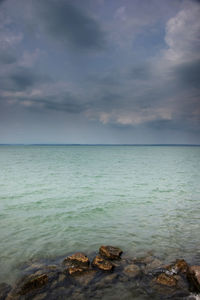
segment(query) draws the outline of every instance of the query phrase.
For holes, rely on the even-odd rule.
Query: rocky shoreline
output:
[[[17,281],[13,287],[5,283],[0,283],[0,300],[21,300],[32,299],[36,300],[63,299],[83,300],[86,299],[175,299],[198,299],[200,291],[200,265],[189,266],[184,259],[178,259],[168,265],[164,264],[161,260],[151,254],[137,258],[127,257],[120,248],[111,246],[101,246],[97,255],[90,260],[86,254],[78,252],[68,256],[58,264],[50,265],[35,263],[26,266],[23,278]]]

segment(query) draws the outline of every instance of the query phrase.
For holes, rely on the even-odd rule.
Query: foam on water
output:
[[[102,244],[111,244],[119,246],[129,254],[136,256],[150,250],[168,262],[178,257],[183,257],[190,263],[200,263],[199,236],[200,223],[199,219],[200,205],[200,147],[166,147],[96,146],[1,146],[0,150],[0,271],[0,281],[13,282],[19,274],[20,265],[31,259],[50,258],[64,255],[77,250],[89,253],[95,251]]]

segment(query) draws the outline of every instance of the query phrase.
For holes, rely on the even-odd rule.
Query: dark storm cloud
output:
[[[57,98],[55,101],[55,95],[54,97],[50,96],[45,96],[41,98],[36,97],[31,99],[32,104],[33,106],[31,107],[30,105],[29,109],[35,109],[36,107],[41,110],[41,103],[43,107],[43,108],[58,111],[63,111],[67,113],[78,114],[85,110],[87,105],[88,104],[83,104],[75,97],[71,95],[69,94],[71,93],[66,93],[66,95],[62,96],[56,95],[56,99]]]
[[[13,83],[16,88],[18,88],[22,90],[27,89],[25,88],[30,87],[32,86],[40,80],[39,76],[34,73],[28,69],[22,68],[18,68],[10,75],[10,79]]]
[[[196,60],[198,61],[193,61],[188,63],[184,63],[176,67],[174,71],[175,71],[175,74],[178,80],[183,87],[183,88],[188,87],[186,88],[190,87],[199,88],[200,86],[200,60]]]
[[[6,74],[2,74],[0,77],[1,80],[0,85],[0,89],[4,90],[19,91],[23,91],[27,89],[28,88],[34,87],[36,84],[51,81],[50,77],[46,75],[42,75],[31,69],[23,67],[15,67],[12,69]]]
[[[62,117],[67,122],[67,129],[76,128],[78,120],[84,120],[86,127],[85,131],[91,132],[94,124],[106,131],[110,127],[116,134],[118,130],[128,136],[128,132],[146,129],[156,134],[162,139],[167,130],[174,131],[192,130],[196,132],[199,127],[200,113],[199,90],[200,67],[199,54],[199,14],[197,4],[193,1],[183,0],[177,0],[173,9],[171,5],[168,12],[166,1],[152,0],[151,9],[147,0],[140,6],[138,1],[126,0],[95,1],[91,0],[39,0],[29,1],[25,0],[12,1],[4,1],[0,0],[0,4],[4,2],[0,14],[1,21],[0,44],[0,112],[7,111],[7,116],[4,128],[8,128],[13,119],[9,112],[18,112],[19,123],[24,116],[32,116],[33,122],[41,122],[41,129],[44,124],[44,118],[50,116],[55,117],[53,128],[59,129],[59,122]],[[47,124],[50,136],[52,133],[52,119]],[[84,129],[80,126],[81,137]],[[94,132],[92,139],[99,135]],[[133,141],[132,134],[127,140]],[[149,138],[147,133],[142,139]]]
[[[88,15],[78,8],[66,1],[62,0],[54,1],[56,0],[48,0],[44,1],[36,1],[36,8],[39,19],[48,35],[54,38],[63,44],[69,45],[76,48],[80,50],[95,49],[102,49],[105,44],[105,39],[104,34],[101,29],[97,21]]]

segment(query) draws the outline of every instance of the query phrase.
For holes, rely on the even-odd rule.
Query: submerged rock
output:
[[[93,266],[98,268],[104,271],[110,271],[114,268],[113,264],[104,258],[99,255],[98,255],[93,259],[92,264]]]
[[[77,274],[74,275],[78,275],[74,277],[75,282],[82,286],[88,286],[95,277],[97,271],[93,269],[90,269],[88,270],[83,273],[84,272]]]
[[[175,278],[173,277],[175,276],[169,275],[164,274],[166,273],[161,273],[155,280],[156,283],[167,286],[174,287],[177,285],[177,279]]]
[[[42,287],[47,284],[48,280],[48,278],[47,274],[43,274],[39,275],[32,274],[26,278],[25,279],[22,283],[18,290],[18,294],[23,295],[24,295],[31,291]]]
[[[42,293],[40,294],[39,294],[35,296],[34,295],[34,300],[42,300],[46,298],[47,297],[47,293]]]
[[[152,253],[150,255],[148,252],[146,256],[138,257],[133,258],[132,261],[135,263],[142,264],[147,265],[145,264],[150,264],[155,258]]]
[[[112,260],[119,259],[121,255],[124,252],[119,248],[111,246],[101,246],[99,250],[100,255],[101,255],[107,258]]]
[[[130,277],[135,277],[139,275],[141,271],[139,267],[140,266],[138,266],[134,264],[129,264],[131,265],[126,266],[123,271],[124,274]]]
[[[0,283],[0,300],[4,300],[11,289],[12,287],[6,283]]]
[[[162,264],[163,265],[162,261],[158,260],[160,259],[154,258],[151,262],[147,263],[145,267],[144,266],[144,271],[146,274],[150,272],[154,271],[160,268],[161,268]]]
[[[88,257],[83,253],[79,252],[76,253],[64,259],[64,263],[67,264],[69,264],[77,266],[88,267],[90,262]]]
[[[198,266],[192,266],[188,269],[188,273],[187,274],[188,278],[192,285],[195,289],[196,290],[200,292],[200,266],[196,265]]]
[[[131,300],[132,291],[136,292],[137,296],[141,295],[145,295],[146,299],[186,299],[191,292],[200,292],[200,266],[189,267],[185,260],[179,259],[172,263],[166,266],[157,258],[151,254],[141,258],[123,257],[119,259],[123,251],[117,247],[107,246],[101,246],[99,250],[99,254],[94,257],[91,266],[89,259],[84,253],[78,252],[66,257],[62,263],[54,265],[35,264],[25,269],[28,275],[18,282],[11,291],[8,285],[4,284],[0,284],[0,300],[21,300],[66,299],[95,299],[106,299],[107,295],[113,296],[116,299],[128,299],[122,291],[128,291]]]

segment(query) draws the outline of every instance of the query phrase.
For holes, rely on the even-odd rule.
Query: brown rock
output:
[[[198,266],[193,266],[189,267],[187,276],[189,280],[192,284],[194,288],[198,291],[200,291],[200,266],[196,265]]]
[[[126,266],[123,271],[124,274],[131,277],[137,277],[135,276],[139,275],[140,271],[140,269],[137,265],[133,264]]]
[[[73,267],[69,267],[68,270],[69,274],[72,275],[77,275],[81,274],[86,271],[86,268],[82,268],[74,266]]]
[[[85,267],[89,266],[89,262],[90,264],[88,257],[83,253],[78,252],[64,259],[64,263],[69,264],[71,264],[77,266],[85,266]]]
[[[38,275],[33,274],[35,275],[30,275],[24,282],[19,290],[18,294],[23,295],[35,289],[40,288],[46,284],[47,284],[48,280],[48,276],[46,274]]]
[[[119,248],[111,246],[101,246],[99,250],[100,255],[101,255],[107,258],[112,260],[117,259],[119,259],[121,255],[124,252]]]
[[[156,279],[156,283],[167,286],[173,287],[177,285],[177,281],[174,277],[170,275],[166,275],[165,273],[161,273]]]
[[[176,259],[175,267],[178,271],[178,273],[187,273],[189,267],[187,263],[184,259],[178,259],[177,261]]]
[[[113,264],[99,255],[97,255],[93,260],[92,265],[99,268],[100,269],[106,271],[110,271],[114,268]]]
[[[183,273],[187,273],[188,271],[189,266],[188,265],[184,259],[178,259],[175,261],[176,262],[168,266],[166,266],[166,269],[173,274]]]

